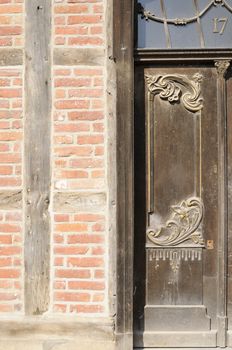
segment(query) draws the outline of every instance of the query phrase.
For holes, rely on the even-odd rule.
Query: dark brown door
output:
[[[228,227],[230,235],[230,209],[232,205],[230,188],[232,139],[231,134],[231,104],[232,86],[230,76],[229,60],[217,60],[216,62],[197,64],[184,63],[159,66],[151,63],[137,66],[135,72],[135,247],[134,270],[134,346],[142,348],[157,347],[224,347],[231,343],[227,320],[230,313],[227,301],[232,299],[227,292],[227,285],[231,289],[228,277],[230,272],[227,265],[228,249],[232,244],[228,236]]]

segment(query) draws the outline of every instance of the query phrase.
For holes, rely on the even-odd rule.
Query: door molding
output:
[[[133,265],[134,243],[134,214],[133,210],[134,206],[134,196],[133,143],[134,134],[133,125],[134,113],[133,109],[134,103],[134,61],[138,64],[146,62],[176,62],[191,61],[196,63],[202,61],[212,63],[217,60],[232,59],[232,50],[228,49],[183,50],[134,50],[134,0],[113,0],[113,57],[110,58],[115,61],[116,73],[116,142],[117,150],[116,154],[117,174],[117,202],[116,207],[117,217],[116,228],[117,235],[116,242],[116,305],[115,330],[117,345],[117,349],[124,350],[133,350]]]
[[[134,44],[133,31],[134,13],[133,9],[134,5],[134,0],[114,0],[113,5],[113,58],[116,64],[116,94],[117,98],[116,103],[116,118],[117,122],[116,129],[116,137],[117,153],[116,157],[117,167],[117,254],[116,292],[117,294],[116,311],[116,318],[115,331],[118,345],[117,349],[133,350],[133,220],[133,158],[133,99],[134,91],[133,87],[134,73]]]

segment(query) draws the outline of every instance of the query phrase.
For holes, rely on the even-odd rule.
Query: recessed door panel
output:
[[[227,116],[226,102],[227,96],[225,73],[229,65],[229,61],[218,61],[215,65],[192,67],[188,65],[157,68],[140,66],[136,69],[135,148],[136,157],[135,162],[135,286],[134,293],[135,323],[135,347],[208,347],[225,346],[227,327],[226,303],[227,225],[227,140],[226,136]]]

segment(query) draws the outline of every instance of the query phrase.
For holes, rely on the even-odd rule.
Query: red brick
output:
[[[10,154],[1,154],[0,157],[0,163],[19,163],[21,160],[21,155],[19,154],[12,154],[8,153]]]
[[[102,247],[93,247],[92,250],[92,255],[103,255],[105,252],[104,248]]]
[[[74,220],[76,221],[91,222],[95,222],[99,220],[101,220],[105,218],[104,215],[95,214],[91,214],[81,213],[82,214],[77,214],[74,216]]]
[[[91,172],[91,178],[104,178],[105,176],[105,171],[103,170],[95,170]]]
[[[60,35],[84,35],[88,34],[88,28],[84,26],[72,27],[68,26],[64,26],[62,27],[56,27],[55,32],[55,34]]]
[[[67,239],[69,244],[82,243],[103,243],[104,241],[104,236],[100,235],[88,234],[80,234],[76,235],[69,235]]]
[[[14,132],[10,131],[12,132],[0,132],[0,141],[14,141],[21,140],[22,138],[22,133],[20,132]]]
[[[90,129],[90,125],[86,123],[75,123],[77,124],[71,123],[67,124],[61,123],[63,124],[59,124],[55,125],[55,132],[70,132],[72,133],[84,131],[89,131]]]
[[[84,171],[72,170],[65,170],[60,172],[59,178],[68,179],[83,178],[87,178],[88,176],[88,172]]]
[[[22,95],[22,90],[20,89],[16,89],[10,88],[12,89],[3,88],[5,89],[1,88],[0,89],[0,98],[10,98],[21,97]]]
[[[71,257],[67,259],[68,263],[68,266],[75,267],[99,267],[104,265],[104,262],[102,258],[90,257],[85,257],[77,258]]]
[[[94,278],[99,279],[103,279],[105,276],[104,270],[95,270],[94,274]]]
[[[84,270],[86,269],[81,270],[73,269],[57,269],[55,273],[55,276],[58,278],[68,278],[66,279],[72,278],[76,278],[81,279],[79,278],[87,279],[91,277],[91,275],[90,270]]]
[[[61,304],[55,304],[54,307],[54,312],[63,313],[65,313],[67,310],[67,305]]]
[[[85,313],[100,313],[104,311],[104,307],[101,305],[90,305],[86,304],[86,305],[81,304],[79,305],[71,305],[70,308],[70,312]]]
[[[95,27],[91,27],[90,30],[90,34],[94,35],[98,34],[96,35],[103,34],[103,26],[93,26]]]
[[[87,293],[80,293],[62,292],[55,292],[54,295],[55,300],[62,301],[73,301],[86,302],[90,301],[90,295]]]
[[[103,94],[103,90],[101,89],[71,89],[69,90],[68,91],[68,95],[70,98],[75,97],[101,97]]]
[[[82,223],[83,224],[77,223],[64,223],[60,224],[56,224],[55,226],[55,230],[59,232],[78,232],[87,231],[88,226],[87,225]]]
[[[0,78],[0,84],[1,88],[3,86],[9,86],[10,85],[10,81],[11,80],[7,79]]]
[[[102,16],[98,15],[77,15],[75,16],[69,16],[68,19],[68,24],[70,25],[83,23],[87,24],[100,23],[102,20]]]
[[[93,297],[93,302],[103,302],[105,297],[103,293],[97,293],[99,294],[94,294]]]
[[[13,172],[13,167],[11,166],[0,166],[0,175],[11,175]],[[1,162],[1,158],[0,156],[0,160]]]
[[[53,285],[54,289],[65,289],[66,287],[66,282],[64,281],[55,281]]]
[[[69,119],[73,121],[74,120],[91,120],[100,120],[104,118],[104,115],[102,111],[76,111],[74,112],[69,112],[68,115]]]
[[[54,248],[54,254],[61,255],[82,255],[87,253],[89,249],[88,247],[83,246],[79,247],[75,246],[58,246]]]
[[[71,146],[73,147],[71,147],[55,148],[55,154],[56,154],[61,157],[69,157],[73,155],[80,156],[87,156],[92,154],[93,150],[91,147]]]
[[[8,280],[8,279],[6,280],[0,280],[0,289],[11,289],[13,285],[12,282],[13,284],[12,280]]]
[[[22,13],[22,5],[6,5],[4,6],[0,6],[0,13],[3,14],[18,13]]]
[[[73,138],[70,134],[70,136],[65,135],[67,136],[57,136],[54,138],[54,142],[60,144],[72,144],[73,142]]]
[[[18,255],[20,254],[22,250],[21,251],[21,247],[15,246],[10,246],[6,247],[0,247],[0,256],[9,256]]]
[[[18,35],[22,33],[22,28],[19,26],[0,26],[0,34],[1,36]],[[1,12],[1,8],[0,10]]]
[[[12,313],[14,309],[13,305],[5,304],[0,304],[0,312],[3,312]]]
[[[84,109],[88,109],[90,105],[90,102],[86,100],[61,100],[56,102],[55,103],[55,107],[58,109],[77,109],[75,108]]]
[[[55,214],[54,217],[55,222],[68,222],[69,220],[69,215],[67,214]]]
[[[57,14],[67,14],[82,13],[80,14],[88,12],[88,6],[86,5],[81,5],[63,6],[59,5],[54,7],[54,12]]]
[[[104,166],[104,161],[102,159],[88,158],[79,158],[81,159],[70,160],[70,163],[71,167],[78,168],[100,168]]]
[[[63,266],[64,262],[64,259],[61,257],[56,257],[54,260],[54,266]]]
[[[104,282],[88,281],[70,281],[72,282],[68,282],[68,287],[69,289],[82,290],[104,290],[105,288],[105,284]]]
[[[9,146],[11,145],[8,144],[0,144],[0,152],[9,152],[10,148]],[[0,157],[0,164],[1,162],[1,155]]]
[[[71,45],[82,45],[80,46],[87,45],[98,45],[98,46],[103,44],[103,39],[98,37],[75,37],[73,38],[69,38],[68,40],[68,44]]]
[[[54,237],[54,242],[57,243],[63,243],[64,242],[64,238],[60,233],[59,235],[55,234]]]
[[[19,278],[20,276],[20,271],[16,269],[0,269],[0,278]]]
[[[10,232],[14,233],[13,232],[15,233],[20,232],[20,226],[11,224],[4,223],[6,224],[0,224],[0,232],[8,233]]]
[[[82,145],[83,144],[100,144],[104,142],[104,137],[101,135],[91,135],[87,136],[79,136],[78,139],[78,144]],[[0,136],[1,138],[1,133]]]
[[[87,87],[91,85],[91,79],[87,78],[75,78],[77,79],[71,78],[59,78],[55,79],[55,87]]]
[[[12,260],[11,257],[7,257],[9,258],[0,258],[0,267],[4,267],[13,265],[12,264]],[[1,285],[0,288],[2,288]]]
[[[12,235],[0,235],[0,244],[12,244]]]
[[[9,212],[11,213],[7,213],[6,216],[6,220],[9,221],[17,221],[15,222],[20,221],[22,220],[22,217],[21,213],[17,212]]]
[[[15,293],[10,293],[4,292],[6,293],[0,292],[0,300],[3,301],[3,300],[7,301],[14,300],[18,299],[18,295]],[[1,270],[0,272],[1,274]]]
[[[12,38],[0,38],[0,46],[12,46]]]

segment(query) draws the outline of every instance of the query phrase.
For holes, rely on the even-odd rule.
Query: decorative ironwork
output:
[[[183,75],[158,75],[154,76],[148,75],[145,76],[149,92],[153,94],[159,94],[160,98],[167,100],[171,103],[175,103],[181,101],[186,109],[192,112],[197,112],[203,108],[203,99],[201,96],[201,89],[200,84],[203,78],[202,74],[196,73],[191,80]],[[183,86],[187,91],[182,91]]]
[[[232,7],[228,4],[226,0],[211,0],[209,4],[200,12],[195,16],[187,18],[176,18],[168,19],[157,16],[153,13],[143,7],[141,3],[138,3],[138,13],[141,14],[141,18],[147,20],[152,20],[158,22],[177,25],[184,25],[198,21],[212,6],[223,6],[229,10],[232,14]]]
[[[149,240],[157,246],[162,247],[175,247],[183,243],[191,243],[191,245],[198,247],[204,247],[204,242],[201,230],[199,228],[203,218],[203,203],[201,199],[196,197],[192,197],[188,199],[183,201],[179,204],[171,207],[172,213],[170,220],[167,221],[165,225],[156,231],[150,228],[147,231],[147,236]]]

